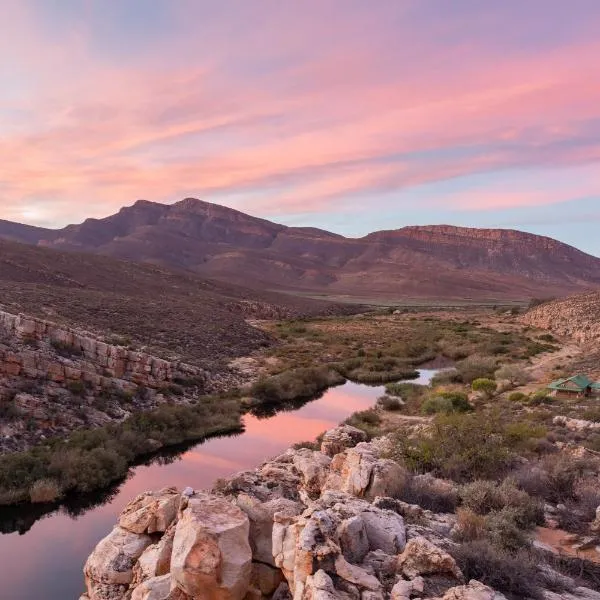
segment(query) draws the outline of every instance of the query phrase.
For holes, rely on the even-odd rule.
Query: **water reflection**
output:
[[[17,511],[5,508],[0,509],[0,555],[2,562],[0,573],[0,596],[7,600],[30,600],[41,596],[50,600],[76,600],[82,591],[82,564],[97,542],[111,530],[118,514],[133,497],[146,490],[169,486],[203,488],[210,488],[215,480],[241,470],[254,467],[297,442],[313,439],[322,432],[336,425],[354,412],[371,407],[383,392],[383,388],[347,383],[329,390],[317,400],[306,403],[291,403],[286,410],[273,415],[271,408],[263,407],[257,413],[244,416],[244,434],[209,439],[199,444],[183,445],[149,458],[141,465],[132,470],[127,478],[102,494],[85,497],[70,498],[63,506],[36,507],[27,511]],[[426,384],[434,371],[424,372],[421,382]]]

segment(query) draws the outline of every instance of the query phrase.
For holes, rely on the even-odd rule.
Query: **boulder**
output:
[[[475,580],[472,580],[466,585],[454,587],[448,590],[443,596],[443,600],[506,600],[506,597],[502,594]]]
[[[301,449],[293,452],[293,465],[301,475],[302,487],[311,499],[318,498],[325,483],[328,477],[331,463],[331,459],[327,456],[319,452],[306,449]]]
[[[367,441],[367,436],[365,432],[357,428],[347,425],[342,426],[329,430],[324,434],[321,446],[321,452],[327,456],[332,457],[348,448],[355,447],[358,443]]]
[[[238,507],[245,512],[249,519],[250,525],[250,543],[252,550],[253,560],[275,566],[273,554],[273,527],[275,514],[280,513],[292,516],[300,514],[303,508],[299,503],[285,498],[278,498],[262,503],[260,499],[245,493],[237,495],[235,502]]]
[[[332,459],[330,472],[324,484],[323,489],[328,490],[338,490],[362,498],[372,500],[378,496],[394,496],[399,495],[406,483],[408,476],[407,471],[394,461],[378,458],[375,450],[371,444],[361,443],[355,447],[346,450]]]
[[[406,530],[403,518],[394,512],[369,506],[370,507],[359,514],[365,525],[370,550],[381,550],[388,554],[395,555],[404,550],[406,543]]]
[[[308,577],[304,586],[302,596],[294,596],[294,599],[299,598],[299,600],[337,600],[341,597],[335,588],[332,579],[323,570],[319,570],[315,574]]]
[[[447,575],[452,577],[459,581],[464,581],[463,575],[452,556],[440,548],[435,545],[424,537],[420,536],[409,540],[403,552],[398,558],[398,570],[410,579],[422,575]]]
[[[181,496],[175,488],[169,488],[156,492],[146,492],[138,496],[128,504],[121,514],[119,521],[121,527],[133,533],[149,533],[164,532],[176,518]]]
[[[131,600],[184,600],[190,598],[177,588],[172,589],[171,575],[163,575],[165,576],[156,577],[149,579],[136,587],[133,591],[131,596]]]
[[[362,562],[369,551],[370,545],[364,521],[359,516],[355,516],[343,521],[338,529],[341,549],[344,556],[349,562],[357,564]]]
[[[174,583],[193,598],[209,598],[217,600],[242,600],[246,594],[250,583],[252,564],[252,554],[249,542],[249,518],[243,511],[223,498],[207,494],[196,494],[191,497],[176,526],[171,559],[171,575]]]
[[[348,563],[343,556],[338,556],[335,562],[335,571],[337,575],[346,581],[356,585],[360,588],[372,591],[377,591],[381,590],[381,584],[378,579],[359,566]]]
[[[113,586],[128,585],[133,581],[133,568],[137,560],[152,541],[148,535],[134,534],[118,526],[117,525],[108,536],[101,540],[87,560],[84,569],[87,584],[87,590],[91,600],[104,597],[99,594],[98,584]]]

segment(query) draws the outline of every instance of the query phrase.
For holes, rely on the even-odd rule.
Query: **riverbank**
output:
[[[53,503],[68,493],[87,493],[102,489],[125,476],[129,468],[149,453],[168,446],[224,432],[239,430],[241,414],[247,410],[273,412],[291,403],[311,399],[331,386],[348,380],[375,384],[418,376],[419,365],[427,364],[434,360],[457,361],[470,371],[462,375],[492,376],[501,356],[504,361],[520,361],[549,347],[504,322],[499,329],[481,325],[478,316],[453,313],[449,315],[376,314],[260,324],[269,334],[277,337],[278,343],[250,358],[250,368],[240,377],[256,381],[250,388],[229,396],[188,398],[175,395],[154,410],[135,413],[124,421],[76,432],[65,439],[46,440],[26,452],[3,454],[0,458],[0,506],[30,502]]]
[[[594,590],[598,569],[588,560],[564,557],[557,561],[549,549],[532,549],[535,524],[552,518],[539,501],[516,488],[514,483],[489,484],[486,499],[502,507],[505,524],[498,525],[498,516],[486,506],[473,484],[462,485],[430,475],[415,475],[400,462],[387,458],[398,442],[386,437],[367,443],[365,432],[345,425],[326,432],[318,449],[291,449],[253,470],[241,472],[218,483],[213,491],[165,489],[139,495],[119,514],[117,525],[96,547],[85,563],[86,592],[80,600],[166,599],[191,600],[195,598],[324,600],[360,598],[370,600],[401,599],[413,597],[448,600],[501,600],[526,597],[542,600],[597,600]],[[518,534],[506,528],[509,519],[520,519],[521,527]],[[472,530],[472,518],[480,521],[481,530]]]

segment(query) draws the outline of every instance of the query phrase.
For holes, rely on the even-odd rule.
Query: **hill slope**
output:
[[[191,270],[206,276],[248,286],[368,297],[477,298],[508,298],[559,295],[600,287],[600,260],[553,239],[510,230],[474,229],[445,226],[408,227],[396,230],[375,232],[359,239],[348,238],[318,229],[286,227],[224,207],[194,199],[186,199],[170,206],[141,200],[104,219],[93,219],[55,231],[31,228],[0,221],[0,236],[59,249],[84,251]]]
[[[550,302],[541,305],[527,312],[521,319],[526,324],[552,331],[559,335],[569,337],[583,344],[589,344],[589,351],[596,352],[597,344],[590,343],[600,341],[600,293],[589,293]]]
[[[131,339],[136,345],[165,358],[182,359],[212,370],[220,370],[228,359],[245,354],[269,342],[268,335],[246,323],[247,317],[262,318],[321,314],[337,310],[336,305],[266,292],[260,292],[201,278],[193,273],[171,271],[163,267],[77,252],[64,252],[7,241],[0,241],[0,308],[12,313],[20,312],[105,336],[115,335]]]

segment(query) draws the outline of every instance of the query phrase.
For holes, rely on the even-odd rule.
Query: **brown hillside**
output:
[[[247,318],[287,317],[319,314],[350,309],[328,303],[265,292],[259,292],[201,278],[189,272],[174,272],[163,267],[74,252],[63,252],[0,240],[0,308],[13,313],[21,312],[106,336],[114,335],[133,340],[135,346],[166,358],[183,359],[210,369],[219,369],[230,358],[243,355],[269,342],[268,335],[245,322]]]
[[[24,228],[20,239],[25,242],[66,250],[79,250],[191,270],[208,277],[256,288],[279,289],[368,297],[403,298],[470,298],[479,299],[545,297],[584,291],[600,287],[600,260],[550,238],[509,230],[474,229],[445,226],[408,227],[396,230],[375,232],[360,239],[347,238],[318,229],[286,227],[224,207],[194,199],[186,199],[170,206],[141,200],[104,219],[89,219],[79,225],[71,225],[59,231]],[[19,225],[0,223],[0,236],[19,238]]]

